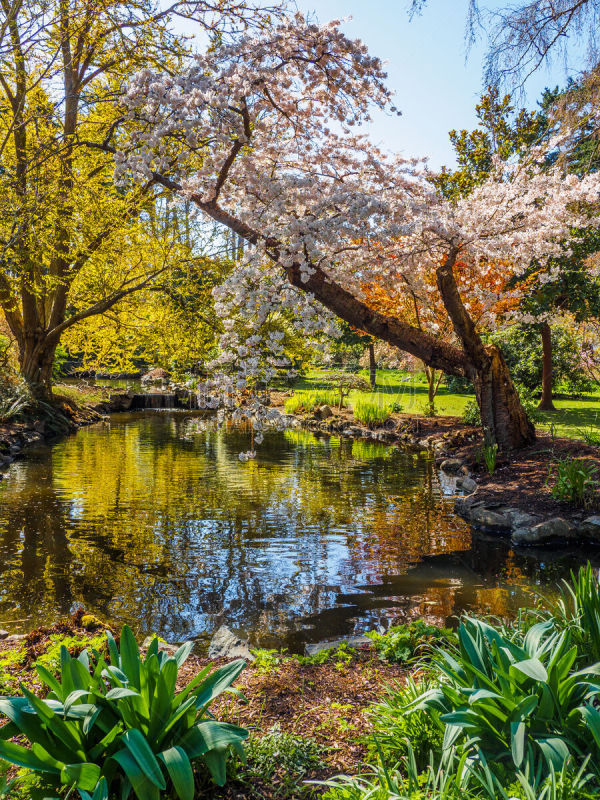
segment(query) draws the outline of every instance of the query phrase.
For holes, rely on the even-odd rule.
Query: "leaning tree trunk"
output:
[[[454,275],[453,269],[459,250],[454,248],[436,271],[437,283],[444,305],[453,325],[455,332],[462,344],[468,361],[467,373],[474,385],[481,416],[482,425],[486,441],[491,444],[496,443],[500,449],[509,450],[527,446],[535,440],[535,429],[524,410],[501,351],[497,345],[485,346],[468,311],[462,301]]]
[[[540,402],[538,408],[542,410],[555,410],[553,402],[552,384],[553,380],[553,364],[551,334],[551,330],[548,323],[544,322],[541,327],[542,349],[543,349],[542,362],[543,371],[542,378],[542,393]]]
[[[376,364],[374,343],[372,342],[368,345],[369,357],[369,375],[371,388],[374,389],[376,388]]]

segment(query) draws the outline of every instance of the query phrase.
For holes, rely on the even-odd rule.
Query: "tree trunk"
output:
[[[480,410],[485,439],[490,444],[497,443],[499,448],[505,450],[517,449],[531,444],[535,439],[535,428],[528,418],[513,383],[507,366],[501,351],[497,345],[484,345],[473,320],[462,301],[453,272],[458,250],[454,249],[449,253],[448,257],[438,268],[436,274],[439,291],[456,333],[462,344],[469,363],[467,372],[474,385]]]
[[[371,342],[368,347],[369,353],[369,375],[371,388],[374,390],[376,387],[376,364],[374,344],[375,343]]]
[[[535,440],[535,429],[522,406],[502,353],[497,345],[490,345],[485,348],[486,358],[473,371],[472,379],[480,409],[482,426],[487,443],[497,443],[500,449],[509,450],[527,446]]]
[[[42,400],[51,400],[52,388],[52,373],[56,344],[51,342],[43,333],[36,336],[28,336],[19,351],[20,373],[29,386],[34,398]]]
[[[553,363],[552,354],[551,331],[549,324],[544,322],[541,328],[542,346],[543,350],[542,363],[543,367],[542,384],[542,393],[540,402],[538,408],[542,410],[555,410],[552,393]]]

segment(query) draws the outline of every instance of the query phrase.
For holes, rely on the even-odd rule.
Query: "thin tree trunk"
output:
[[[369,355],[369,375],[371,388],[374,390],[377,384],[376,381],[376,368],[377,370],[375,355],[374,342],[372,342],[368,345]]]
[[[549,324],[545,321],[541,327],[542,349],[543,347],[542,364],[543,371],[542,378],[542,393],[540,402],[538,408],[542,410],[555,410],[552,393],[553,365],[551,331]]]

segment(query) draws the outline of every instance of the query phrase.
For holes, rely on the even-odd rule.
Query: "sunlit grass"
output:
[[[334,391],[316,390],[314,391],[299,391],[285,401],[284,408],[285,412],[289,414],[293,414],[299,411],[311,411],[317,407],[322,405],[337,406],[338,394]]]

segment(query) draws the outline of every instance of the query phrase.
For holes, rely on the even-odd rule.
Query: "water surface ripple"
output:
[[[248,448],[248,433],[238,429],[216,431],[211,420],[181,412],[140,412],[112,416],[109,422],[89,427],[51,446],[42,444],[12,466],[0,484],[0,627],[21,631],[54,620],[80,602],[90,611],[119,624],[126,620],[141,634],[157,632],[172,642],[194,637],[204,644],[222,622],[250,636],[255,644],[301,649],[303,642],[356,632],[421,615],[442,621],[466,609],[505,614],[527,602],[531,586],[550,584],[583,557],[574,551],[549,559],[546,552],[513,553],[505,542],[472,537],[468,526],[452,513],[453,500],[443,496],[431,457],[373,443],[316,437],[302,430],[267,434],[255,461],[240,463],[237,453]]]

